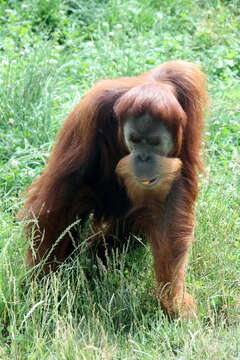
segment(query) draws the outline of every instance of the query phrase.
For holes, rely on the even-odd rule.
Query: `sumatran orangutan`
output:
[[[113,236],[118,226],[123,223],[120,241],[124,242],[131,233],[144,233],[151,246],[159,295],[162,307],[171,316],[189,317],[195,313],[195,305],[191,296],[187,293],[184,279],[188,249],[193,240],[194,214],[194,205],[197,194],[197,173],[202,170],[200,154],[204,107],[206,103],[205,78],[197,66],[188,62],[178,61],[165,63],[139,76],[100,81],[87,93],[65,121],[58,135],[57,140],[43,173],[27,190],[28,197],[19,216],[28,220],[27,233],[32,242],[27,257],[28,265],[34,266],[45,260],[44,271],[53,269],[71,254],[79,237],[78,233],[72,224],[78,219],[84,223],[91,213],[95,229],[103,229],[105,246],[112,246]]]

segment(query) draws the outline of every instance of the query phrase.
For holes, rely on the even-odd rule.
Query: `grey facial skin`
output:
[[[129,150],[133,157],[133,161],[132,164],[135,177],[142,183],[148,185],[153,185],[157,183],[159,178],[159,167],[158,156],[163,156],[167,157],[169,153],[173,150],[173,140],[171,134],[160,120],[153,119],[149,114],[144,114],[143,116],[136,118],[132,117],[126,120],[124,127],[124,134],[125,142]]]
[[[139,152],[146,152],[150,153],[152,152],[158,154],[162,156],[166,156],[172,151],[173,147],[173,142],[171,134],[160,120],[156,120],[152,118],[149,114],[145,114],[138,118],[128,118],[124,126],[124,135],[125,141],[127,146],[130,151]]]

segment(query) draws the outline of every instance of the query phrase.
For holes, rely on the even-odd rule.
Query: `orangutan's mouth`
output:
[[[145,186],[153,186],[157,184],[160,178],[159,176],[156,177],[149,180],[140,180],[141,184]]]

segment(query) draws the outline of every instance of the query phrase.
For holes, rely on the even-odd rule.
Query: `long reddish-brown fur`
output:
[[[20,217],[28,220],[27,234],[33,241],[28,252],[28,265],[33,266],[39,264],[43,258],[47,259],[45,265],[45,271],[54,268],[70,254],[79,235],[72,225],[77,219],[85,221],[90,213],[93,213],[95,225],[106,224],[107,236],[114,232],[117,221],[127,223],[125,237],[132,231],[145,231],[152,248],[155,269],[162,306],[171,315],[175,314],[188,315],[196,311],[192,298],[185,290],[184,275],[187,258],[187,251],[191,243],[194,223],[194,204],[197,194],[197,172],[203,170],[200,155],[203,124],[203,112],[207,98],[205,90],[205,78],[197,66],[188,62],[179,61],[165,63],[150,71],[135,77],[100,81],[89,91],[65,121],[58,135],[57,140],[47,164],[42,174],[27,190],[28,196],[23,209],[20,213]],[[158,186],[152,190],[143,189],[134,181],[129,160],[129,153],[123,141],[122,125],[128,116],[139,116],[146,112],[163,121],[171,133],[174,140],[174,150],[169,157],[159,160],[159,164],[162,180]]]

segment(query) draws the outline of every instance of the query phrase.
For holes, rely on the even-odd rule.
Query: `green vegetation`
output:
[[[240,115],[240,7],[239,0],[73,0],[0,0],[0,196],[0,359],[37,359],[143,359],[187,359],[240,359],[240,216]],[[191,322],[167,321],[153,296],[154,290],[150,253],[147,247],[137,250],[130,255],[125,252],[115,254],[108,267],[98,275],[90,260],[84,254],[73,262],[63,265],[59,273],[53,275],[44,283],[30,282],[24,263],[26,244],[21,226],[14,217],[21,204],[19,195],[42,169],[60,124],[85,91],[98,79],[138,74],[170,59],[183,59],[200,63],[208,76],[211,101],[206,130],[206,145],[205,156],[208,175],[202,179],[197,207],[196,241],[193,245],[188,272],[189,291],[198,299],[199,317]],[[84,269],[94,272],[89,281]]]

